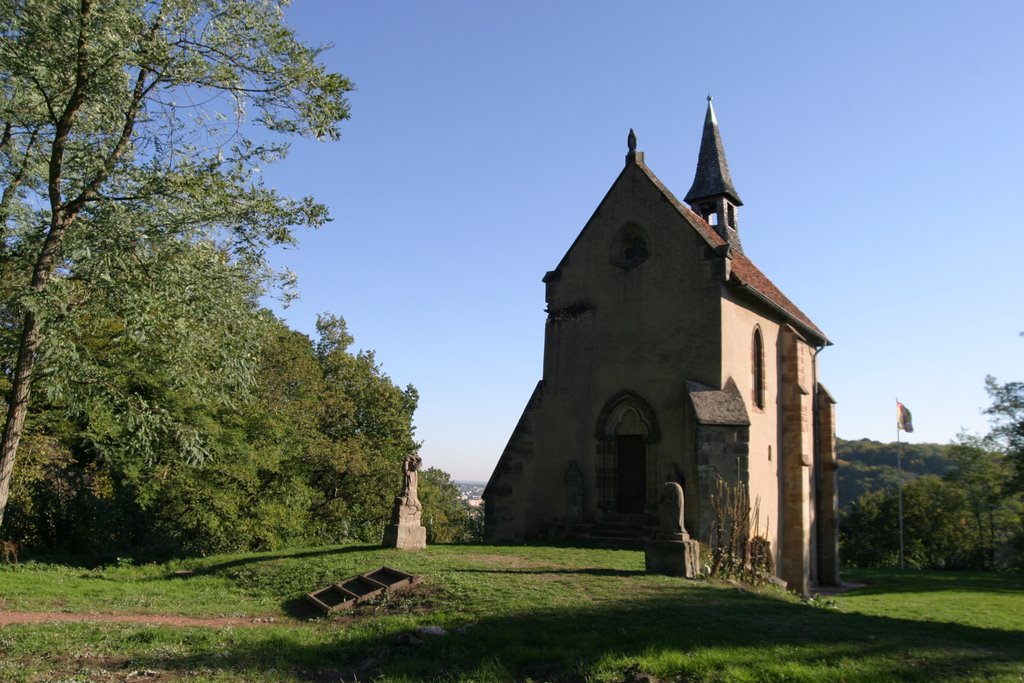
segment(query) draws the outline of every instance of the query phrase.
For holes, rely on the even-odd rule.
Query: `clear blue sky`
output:
[[[1024,308],[1020,304],[1024,173],[1024,2],[610,2],[606,1],[408,2],[297,0],[286,16],[306,42],[334,44],[322,60],[358,84],[340,143],[297,143],[288,161],[266,170],[271,183],[291,194],[311,194],[329,206],[335,221],[319,232],[303,234],[299,248],[274,254],[274,262],[299,274],[301,299],[281,314],[291,326],[311,334],[318,311],[344,315],[359,348],[375,349],[385,372],[398,384],[414,383],[422,397],[415,421],[426,466],[442,467],[458,479],[487,479],[541,372],[544,314],[543,274],[556,265],[621,169],[628,130],[634,128],[649,167],[681,198],[693,178],[707,93],[713,94],[734,183],[745,202],[738,217],[746,254],[835,341],[821,356],[823,381],[838,401],[839,437],[893,440],[897,396],[913,411],[917,430],[907,440],[947,442],[962,428],[986,431],[984,378],[1024,379]]]

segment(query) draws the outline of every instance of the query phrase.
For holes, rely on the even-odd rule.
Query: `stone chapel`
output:
[[[709,97],[694,181],[681,203],[648,168],[630,130],[625,167],[555,269],[545,275],[547,314],[542,375],[485,488],[485,538],[489,543],[556,538],[601,538],[603,529],[641,538],[656,520],[658,493],[664,482],[677,482],[684,488],[686,531],[706,543],[713,524],[713,498],[721,480],[733,486],[742,481],[757,512],[759,534],[769,541],[777,574],[793,589],[806,594],[809,584],[836,584],[839,578],[834,400],[819,381],[818,354],[831,343],[823,332],[764,275],[745,254],[740,240],[738,208],[743,205],[729,172],[715,112]]]

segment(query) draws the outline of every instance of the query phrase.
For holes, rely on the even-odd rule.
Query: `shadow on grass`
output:
[[[323,612],[315,607],[303,596],[285,601],[282,605],[282,609],[290,618],[300,621],[309,621],[323,618],[325,616]]]
[[[363,552],[380,550],[380,545],[352,545],[318,549],[304,551],[285,551],[273,554],[257,555],[251,555],[196,568],[189,573],[169,573],[166,578],[187,578],[191,576],[201,576],[221,573],[227,570],[254,564],[284,559],[306,559],[339,555],[356,552]]]
[[[518,574],[547,575],[551,574],[582,575],[609,577],[623,577],[642,576],[648,573],[643,570],[627,570],[607,568],[548,568],[526,569],[517,568],[499,569],[461,568],[450,570],[454,573],[487,574]]]
[[[908,570],[901,572],[894,570],[850,569],[843,572],[844,579],[865,583],[865,587],[851,591],[852,595],[870,595],[900,593],[922,593],[946,591],[980,591],[991,593],[1024,594],[1024,573],[1011,573],[954,571],[936,571]]]
[[[535,679],[565,681],[611,669],[622,673],[632,664],[675,680],[777,679],[928,682],[995,677],[1007,679],[1024,672],[1021,632],[899,619],[818,609],[738,591],[693,589],[681,586],[659,596],[592,607],[574,607],[498,615],[471,622],[447,636],[431,638],[416,648],[396,644],[396,637],[408,621],[371,621],[359,627],[324,631],[313,644],[296,632],[253,630],[234,640],[228,652],[217,646],[197,646],[187,657],[155,653],[132,658],[136,668],[181,670],[208,669],[218,672],[287,671],[303,680],[343,680],[405,677],[412,680],[459,679],[486,680]],[[430,623],[425,614],[418,623]]]

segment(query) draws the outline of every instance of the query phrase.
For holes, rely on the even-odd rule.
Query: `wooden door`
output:
[[[646,443],[644,435],[618,435],[617,443],[617,511],[621,513],[634,514],[640,514],[644,513],[646,495]]]

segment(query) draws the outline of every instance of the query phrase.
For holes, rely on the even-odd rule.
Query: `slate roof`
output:
[[[795,323],[797,327],[827,346],[831,344],[825,334],[748,258],[742,253],[732,250],[730,254],[732,262],[729,281],[746,290],[780,313],[790,322]],[[642,161],[636,160],[636,164],[661,191],[671,204],[704,239],[710,247],[721,247],[728,244],[710,225],[683,203],[679,201]]]
[[[684,200],[689,203],[699,199],[723,195],[728,196],[736,206],[741,206],[742,202],[732,182],[711,98],[709,95],[707,109],[694,181]]]
[[[689,397],[692,403],[698,423],[705,425],[729,425],[736,426],[749,425],[750,422],[743,399],[734,381],[730,378],[724,390],[720,390],[691,380],[686,382]]]

